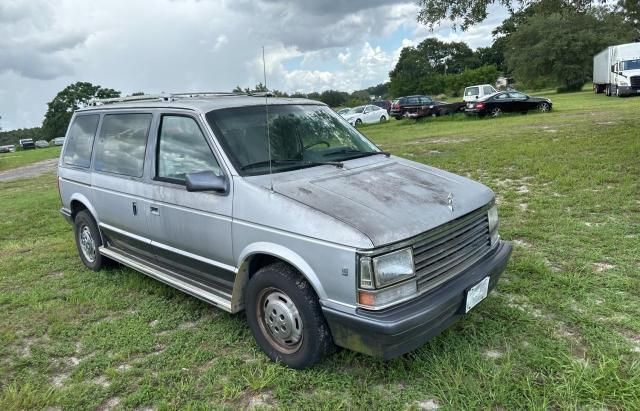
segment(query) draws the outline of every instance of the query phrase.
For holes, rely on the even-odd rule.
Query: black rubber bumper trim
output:
[[[511,243],[502,241],[496,249],[461,274],[436,289],[413,300],[386,310],[375,312],[361,309],[357,309],[355,314],[338,311],[324,306],[323,312],[331,330],[335,344],[359,352],[388,359],[394,358],[417,348],[464,316],[464,304],[467,291],[485,277],[490,275],[489,291],[495,287],[501,274],[504,270],[511,254],[512,248]]]

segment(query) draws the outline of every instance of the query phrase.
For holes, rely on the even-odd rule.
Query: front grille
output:
[[[630,77],[630,84],[633,89],[640,89],[640,76],[634,76]]]
[[[486,208],[482,208],[459,218],[431,231],[413,245],[414,260],[419,292],[423,292],[434,288],[457,275],[490,250],[491,244],[488,219]]]

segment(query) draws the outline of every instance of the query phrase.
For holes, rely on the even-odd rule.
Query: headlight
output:
[[[495,244],[499,239],[499,235],[498,231],[499,223],[497,207],[495,204],[488,210],[488,216],[489,228],[491,239],[491,245]]]
[[[619,85],[622,86],[628,86],[628,82],[624,80],[619,80]]]
[[[374,309],[379,309],[391,304],[415,295],[417,291],[416,281],[405,281],[415,277],[412,248],[407,248],[372,258],[365,256],[360,259],[360,266],[358,304]]]
[[[400,250],[376,257],[372,259],[376,288],[381,288],[404,280],[414,276],[413,254],[411,247]]]

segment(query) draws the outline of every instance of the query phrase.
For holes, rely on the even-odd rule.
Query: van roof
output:
[[[213,110],[227,108],[247,106],[256,106],[265,104],[265,96],[235,94],[219,95],[194,94],[196,95],[165,95],[151,96],[133,99],[123,98],[96,100],[86,107],[77,110],[77,112],[88,112],[93,111],[150,108],[176,108],[187,109],[206,113]],[[268,97],[268,105],[295,104],[326,105],[322,102],[301,98]]]

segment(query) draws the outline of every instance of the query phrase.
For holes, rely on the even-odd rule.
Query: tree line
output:
[[[403,49],[398,64],[390,73],[392,93],[404,93],[409,91],[434,93],[443,92],[454,95],[461,91],[457,76],[465,72],[483,67],[489,74],[491,65],[504,75],[514,77],[518,84],[528,88],[557,87],[559,91],[572,91],[581,89],[584,84],[591,80],[593,55],[608,46],[640,40],[640,0],[619,0],[614,4],[606,0],[420,0],[419,20],[431,28],[444,21],[459,22],[459,28],[464,30],[486,19],[490,4],[500,4],[511,10],[510,16],[492,32],[493,42],[490,47],[480,48],[473,52],[460,43],[444,43],[429,38],[417,46]]]

